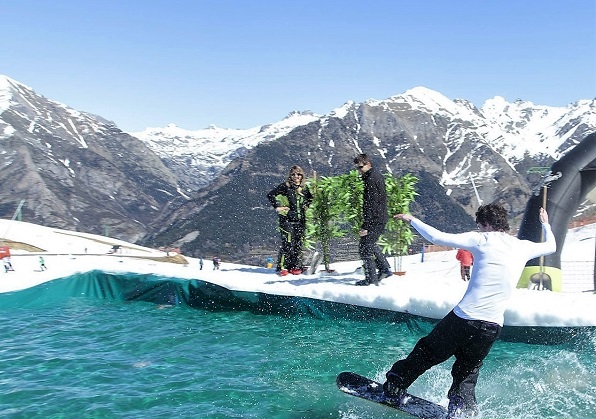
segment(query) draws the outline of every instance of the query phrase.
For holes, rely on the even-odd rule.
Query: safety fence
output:
[[[592,291],[595,289],[594,264],[594,260],[589,261],[569,261],[561,263],[562,273],[562,292],[581,292]]]

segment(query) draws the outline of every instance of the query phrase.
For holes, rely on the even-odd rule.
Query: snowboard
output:
[[[382,384],[365,377],[352,372],[342,372],[337,376],[336,383],[338,387],[342,392],[390,407],[407,413],[418,418],[435,419],[442,419],[447,417],[447,409],[434,403],[413,395],[407,394],[401,400],[385,395]]]
[[[316,251],[315,251],[311,258],[309,266],[306,273],[309,275],[313,275],[317,271],[318,267],[322,262],[324,256],[322,252]]]

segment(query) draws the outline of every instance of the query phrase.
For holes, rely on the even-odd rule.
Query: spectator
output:
[[[455,258],[460,262],[460,269],[461,277],[463,281],[467,281],[470,279],[470,275],[471,267],[473,264],[474,257],[473,257],[472,253],[467,250],[459,248]]]
[[[364,266],[365,279],[356,282],[356,285],[365,286],[372,284],[378,285],[381,280],[393,275],[390,265],[377,242],[384,230],[388,219],[387,208],[387,197],[384,178],[373,166],[371,161],[366,154],[361,154],[354,158],[354,163],[361,175],[364,184],[363,203],[363,223],[360,230],[359,252]]]
[[[290,273],[296,275],[303,273],[302,248],[306,226],[306,210],[312,201],[313,197],[305,183],[305,175],[303,169],[299,166],[295,165],[290,168],[287,179],[269,192],[266,196],[277,213],[281,243],[276,269],[278,275],[286,275]]]

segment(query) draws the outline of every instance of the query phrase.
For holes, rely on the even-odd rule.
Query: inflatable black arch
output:
[[[543,177],[542,185],[529,199],[518,234],[518,238],[538,242],[543,240],[541,226],[538,215],[540,206],[545,206],[557,244],[557,250],[554,254],[530,260],[526,265],[517,286],[521,288],[549,289],[553,291],[561,291],[562,286],[561,263],[561,253],[570,221],[589,192],[596,187],[596,132],[586,137],[577,145],[551,166],[550,172]]]

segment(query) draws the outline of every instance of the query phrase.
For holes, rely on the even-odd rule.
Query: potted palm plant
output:
[[[415,186],[418,180],[416,177],[410,174],[407,174],[397,179],[390,175],[385,175],[385,182],[387,193],[387,203],[389,218],[386,228],[386,233],[380,237],[379,243],[382,247],[384,253],[394,255],[394,274],[399,275],[404,275],[403,262],[403,256],[408,254],[408,250],[414,238],[414,234],[408,224],[400,220],[396,220],[392,216],[399,213],[408,213],[411,202],[413,202],[416,195]]]
[[[322,177],[317,179],[315,171],[312,179],[309,183],[309,188],[313,194],[313,200],[307,211],[306,247],[312,248],[314,243],[319,242],[321,246],[322,259],[326,272],[331,272],[330,265],[330,251],[331,241],[335,238],[343,237],[346,233],[338,226],[338,221],[341,218],[342,206],[337,204],[339,202],[337,195],[341,189],[339,184],[341,180],[337,177]]]

